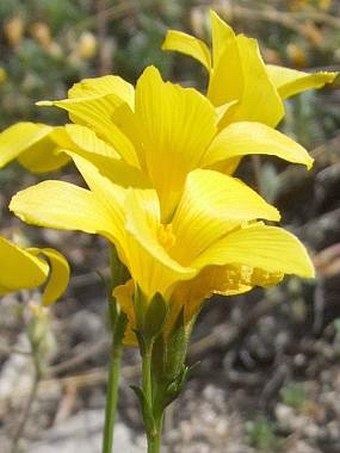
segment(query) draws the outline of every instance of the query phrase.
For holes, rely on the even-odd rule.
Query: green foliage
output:
[[[307,399],[306,391],[304,385],[301,383],[290,383],[283,387],[280,392],[281,398],[283,403],[299,411],[302,410],[306,403]]]
[[[267,453],[280,452],[283,446],[284,439],[280,437],[275,434],[275,427],[272,423],[265,419],[260,417],[255,420],[248,422],[246,426],[247,441],[249,445],[253,447],[260,452]]]

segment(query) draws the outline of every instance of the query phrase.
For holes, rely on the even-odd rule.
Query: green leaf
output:
[[[133,390],[137,397],[139,401],[142,411],[144,422],[148,430],[154,426],[154,418],[152,412],[152,408],[150,407],[142,388],[137,386],[132,385],[129,387]]]
[[[130,385],[130,388],[133,390],[137,397],[140,403],[141,407],[145,407],[144,406],[146,403],[146,399],[143,391],[142,388],[134,385]]]

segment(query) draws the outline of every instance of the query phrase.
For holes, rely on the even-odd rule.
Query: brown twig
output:
[[[33,352],[29,351],[23,350],[0,343],[0,352],[7,354],[9,356],[12,354],[16,354],[20,355],[31,356]]]
[[[107,0],[97,0],[96,4],[97,10],[97,26],[98,38],[99,56],[99,60],[98,71],[99,75],[105,75],[111,73],[111,60],[107,56],[106,48],[108,29],[108,17],[105,13],[108,7]]]
[[[102,10],[101,13],[102,17],[107,21],[112,20],[116,20],[128,15],[130,13],[135,11],[138,5],[136,0],[125,0],[118,4],[107,8]],[[90,27],[95,25],[98,20],[98,15],[97,14],[88,17],[77,24],[76,27],[79,30]]]
[[[336,29],[340,29],[340,19],[334,16],[324,13],[313,11],[287,12],[277,10],[270,7],[266,7],[261,9],[253,9],[236,5],[229,6],[224,4],[215,9],[228,20],[231,21],[234,19],[245,19],[253,21],[255,20],[276,23],[293,30],[298,33],[303,34],[305,33],[302,27],[302,23],[306,21],[313,21],[325,24]]]
[[[110,342],[106,339],[90,346],[87,346],[85,350],[76,355],[76,356],[64,361],[61,363],[56,365],[49,368],[48,373],[49,376],[52,377],[56,376],[84,363],[85,362],[98,354],[108,348]]]

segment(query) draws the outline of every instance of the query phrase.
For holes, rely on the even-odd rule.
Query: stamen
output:
[[[164,249],[168,251],[169,250],[173,247],[176,241],[176,237],[174,233],[173,234],[172,224],[161,224],[158,229],[158,239],[160,243],[164,248]]]

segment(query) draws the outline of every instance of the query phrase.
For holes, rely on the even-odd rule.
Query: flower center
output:
[[[176,237],[174,233],[173,232],[172,225],[171,223],[169,224],[161,224],[158,228],[157,236],[160,243],[164,249],[168,251],[169,250],[173,247],[176,241]]]

